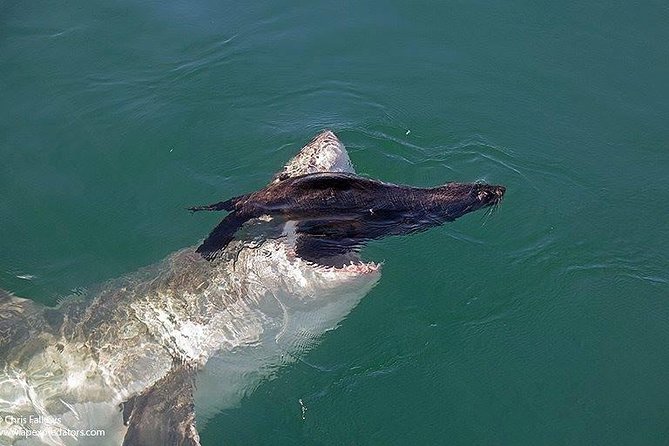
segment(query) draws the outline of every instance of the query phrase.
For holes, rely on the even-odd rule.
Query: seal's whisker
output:
[[[482,221],[482,225],[485,226],[488,221],[489,221],[493,211],[493,206],[487,208],[481,217]]]

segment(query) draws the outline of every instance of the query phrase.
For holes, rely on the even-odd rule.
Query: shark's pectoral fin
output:
[[[235,234],[248,219],[248,218],[239,216],[236,212],[233,212],[227,216],[215,227],[201,245],[195,250],[205,258],[209,260],[215,259],[218,253],[224,249],[233,239]]]
[[[179,366],[170,372],[146,391],[123,404],[123,419],[128,428],[122,446],[152,446],[156,445],[175,446],[200,446],[200,441],[195,425],[195,419],[193,395],[194,387],[194,371],[184,366]]]
[[[36,334],[57,333],[62,321],[62,314],[52,308],[47,308],[27,299],[18,297],[7,291],[0,289],[0,363],[10,360],[9,353],[18,354],[22,351],[26,352],[39,348],[45,342],[46,336],[36,336]]]

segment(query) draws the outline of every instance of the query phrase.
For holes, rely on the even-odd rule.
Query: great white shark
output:
[[[230,212],[199,247],[180,250],[157,264],[103,285],[93,296],[68,298],[52,309],[0,290],[0,445],[199,445],[195,413],[200,425],[218,411],[239,403],[244,394],[311,347],[325,331],[334,329],[380,279],[380,264],[360,260],[359,249],[369,240],[426,230],[481,208],[497,206],[505,192],[504,187],[477,183],[449,183],[432,189],[389,184],[355,175],[347,152],[333,132],[325,131],[313,138],[262,190],[191,210],[225,211]]]

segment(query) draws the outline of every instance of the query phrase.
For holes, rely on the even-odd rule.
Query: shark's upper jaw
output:
[[[335,134],[331,130],[326,130],[317,135],[294,156],[274,177],[271,184],[275,184],[285,179],[296,176],[319,172],[354,172],[350,159],[346,150]]]

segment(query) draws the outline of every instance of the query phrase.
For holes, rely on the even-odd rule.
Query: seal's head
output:
[[[448,183],[448,184],[432,189],[433,202],[439,210],[438,214],[447,221],[452,221],[466,214],[486,207],[490,207],[490,213],[501,203],[506,190],[504,186],[481,183]]]

